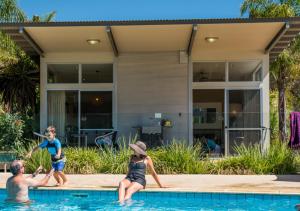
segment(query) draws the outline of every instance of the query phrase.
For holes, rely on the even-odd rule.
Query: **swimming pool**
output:
[[[4,202],[6,195],[5,190],[0,189],[0,210],[52,210],[50,211],[59,210],[199,210],[203,211],[222,210],[230,210],[234,211],[251,210],[255,211],[262,210],[295,210],[294,208],[295,204],[300,203],[300,195],[280,195],[258,194],[201,193],[187,192],[141,192],[134,195],[133,199],[121,205],[116,202],[117,196],[117,191],[64,190],[30,190],[30,198],[36,201],[30,205],[22,205],[8,204]]]

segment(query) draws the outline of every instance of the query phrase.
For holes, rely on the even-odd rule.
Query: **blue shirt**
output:
[[[210,150],[214,150],[215,149],[217,144],[216,144],[214,140],[210,139],[207,139],[207,144]]]
[[[60,141],[56,138],[55,137],[53,141],[51,141],[47,140],[47,139],[42,142],[39,146],[41,149],[47,148],[47,149],[51,156],[55,156],[57,153],[59,148],[60,149],[61,149],[61,145]]]

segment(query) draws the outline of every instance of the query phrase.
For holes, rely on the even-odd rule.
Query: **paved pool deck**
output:
[[[164,185],[168,186],[168,188],[158,188],[153,178],[149,175],[147,175],[147,182],[146,191],[176,191],[199,192],[214,192],[255,193],[300,194],[300,175],[160,175],[161,180]],[[54,187],[55,183],[54,177],[50,180],[47,187],[41,187],[48,189],[79,189],[102,190],[116,190],[119,181],[123,179],[126,175],[97,174],[92,175],[67,175],[69,181],[67,185],[60,187]],[[6,179],[12,174],[8,173],[0,173],[0,188],[5,188]],[[43,175],[39,175],[37,179],[41,178]]]

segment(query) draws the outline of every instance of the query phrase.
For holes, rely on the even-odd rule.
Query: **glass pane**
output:
[[[113,64],[83,64],[82,67],[82,83],[113,83]]]
[[[77,83],[79,82],[78,77],[78,65],[76,64],[50,64],[46,67],[48,67],[48,77],[47,79],[48,83]]]
[[[262,68],[261,63],[260,61],[249,61],[247,62],[230,62],[229,65],[229,81],[260,81],[261,79]]]
[[[229,154],[234,154],[236,153],[234,148],[236,147],[234,146],[239,146],[242,144],[244,144],[246,146],[254,145],[255,144],[259,144],[261,139],[261,131],[259,130],[243,130],[239,131],[235,130],[237,131],[229,131]]]
[[[108,91],[106,92],[96,91],[92,91],[90,92],[81,92],[81,129],[111,129],[112,127],[112,92]]]
[[[56,127],[56,132],[59,139],[63,142],[67,140],[69,133],[78,133],[78,91],[48,91],[48,125],[52,125]]]
[[[216,81],[225,81],[225,62],[196,62],[198,63],[193,63],[193,82],[197,82]]]
[[[260,126],[260,91],[258,90],[230,90],[229,93],[229,127],[232,128],[259,128]]]

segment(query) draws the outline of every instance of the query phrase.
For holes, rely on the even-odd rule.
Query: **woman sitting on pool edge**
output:
[[[146,180],[145,177],[147,166],[149,169],[151,174],[160,188],[164,188],[163,187],[157,174],[154,168],[154,166],[152,160],[149,155],[148,157],[146,151],[146,145],[142,142],[137,140],[136,144],[129,144],[129,146],[134,152],[134,153],[131,157],[129,165],[129,171],[126,177],[119,184],[119,190],[118,188],[119,196],[119,202],[123,202],[125,200],[130,199],[132,195],[140,190],[145,188],[146,184]]]

